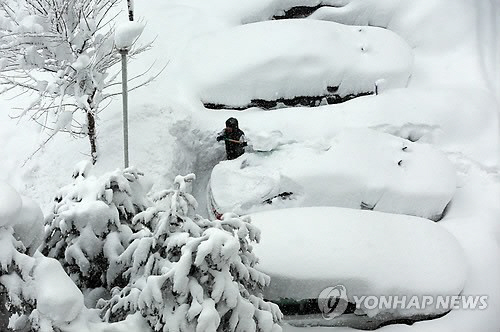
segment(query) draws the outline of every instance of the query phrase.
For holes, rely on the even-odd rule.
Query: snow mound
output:
[[[71,279],[67,275],[57,260],[45,257],[40,254],[35,257],[38,260],[34,270],[34,276],[36,288],[36,292],[37,308],[41,314],[56,322],[70,322],[74,320],[84,308],[84,302],[83,295]]]
[[[270,151],[275,149],[282,144],[282,139],[283,135],[281,131],[276,130],[271,132],[261,132],[255,133],[252,137],[251,141],[249,143],[255,151],[264,151],[262,152]]]
[[[444,154],[429,145],[417,143],[387,134],[368,129],[349,129],[341,132],[325,145],[309,144],[291,144],[283,145],[271,152],[248,153],[233,161],[223,161],[214,167],[210,181],[211,196],[209,200],[218,213],[231,212],[241,214],[269,209],[305,206],[334,206],[413,215],[436,220],[440,218],[445,208],[452,198],[456,189],[456,173],[452,164]]]
[[[235,208],[244,209],[260,203],[264,200],[279,194],[280,173],[266,167],[254,166],[249,168],[247,162],[242,164],[241,159],[236,159],[220,163],[212,170],[211,191],[211,200],[218,206],[221,211],[228,212]]]
[[[176,60],[188,90],[194,90],[203,102],[233,106],[248,106],[252,100],[276,100],[282,98],[293,98],[299,96],[324,96],[333,93],[340,96],[363,93],[374,92],[376,80],[384,79],[387,87],[405,87],[411,74],[413,59],[412,49],[394,33],[380,28],[347,26],[330,22],[298,19],[248,24],[194,39],[184,53],[181,59]]]
[[[315,299],[324,288],[337,285],[345,285],[350,303],[355,303],[354,296],[417,296],[458,295],[462,291],[466,278],[466,264],[462,249],[453,235],[437,224],[428,220],[416,217],[332,207],[314,207],[277,210],[252,214],[252,223],[262,231],[262,241],[253,249],[259,258],[258,269],[271,276],[271,284],[264,294],[267,299],[276,300],[283,298],[300,299]],[[399,316],[410,316],[416,314],[416,308],[406,310],[395,308]],[[373,309],[361,308],[370,317],[382,312],[377,308]],[[423,308],[419,314],[435,314],[440,312],[424,312],[435,308]]]

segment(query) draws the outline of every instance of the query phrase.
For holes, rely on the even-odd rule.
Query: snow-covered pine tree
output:
[[[52,332],[58,323],[65,324],[75,319],[84,308],[83,296],[56,260],[45,257],[38,252],[31,258],[27,245],[32,244],[34,239],[32,229],[37,230],[43,219],[38,206],[34,206],[32,201],[21,197],[10,186],[0,183],[0,286],[2,299],[0,331],[8,331],[8,326],[14,330]]]
[[[19,321],[18,326],[25,325],[28,321],[29,316],[36,306],[34,294],[26,291],[26,285],[30,283],[33,279],[31,272],[34,266],[35,260],[31,257],[25,254],[26,249],[21,242],[16,240],[13,235],[13,228],[4,225],[0,227],[0,245],[1,249],[0,258],[0,287],[5,307],[1,308],[2,313],[7,317],[17,317]],[[0,324],[0,330],[7,330],[8,321],[3,320]]]
[[[142,230],[135,234],[129,246],[120,256],[120,262],[129,267],[126,273],[130,280],[129,285],[122,289],[116,288],[110,300],[101,302],[105,319],[111,321],[123,320],[128,314],[140,311],[155,331],[281,331],[279,324],[282,315],[277,305],[264,301],[261,295],[261,289],[269,284],[269,277],[255,269],[257,259],[252,251],[251,241],[259,241],[260,231],[251,224],[249,218],[241,218],[233,214],[224,215],[223,220],[209,221],[194,213],[197,203],[190,193],[190,188],[195,176],[191,174],[186,176],[177,176],[174,183],[175,188],[158,193],[153,200],[155,205],[136,215],[133,221],[135,225],[142,225]]]
[[[88,175],[90,163],[81,163],[76,169],[73,175],[74,181],[60,190],[54,200],[52,213],[46,217],[46,234],[42,248],[42,253],[59,261],[69,275],[80,289],[89,291],[94,290],[93,296],[100,297],[99,293],[117,286],[124,287],[127,283],[127,279],[122,276],[122,267],[117,260],[125,249],[134,231],[131,227],[133,217],[138,213],[145,210],[151,204],[145,195],[149,189],[141,179],[142,174],[133,168],[111,172],[98,177]],[[92,303],[96,299],[87,299]]]
[[[49,131],[48,141],[58,132],[63,131],[78,136],[88,136],[93,164],[97,157],[96,134],[96,123],[97,115],[103,108],[104,100],[120,92],[107,90],[113,86],[119,71],[112,73],[111,68],[120,61],[120,56],[114,48],[114,21],[118,11],[114,9],[120,0],[2,0],[0,5],[0,83],[3,88],[0,94],[13,90],[30,93],[31,98],[27,98],[27,105],[16,117],[27,115]],[[143,46],[130,49],[128,55],[135,55],[149,48],[152,43],[148,43]],[[152,81],[152,76],[131,89]]]

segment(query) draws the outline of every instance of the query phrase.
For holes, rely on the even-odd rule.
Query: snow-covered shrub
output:
[[[8,310],[8,316],[14,315],[27,323],[29,314],[36,308],[35,297],[33,293],[25,286],[31,282],[34,278],[30,274],[33,269],[35,260],[25,254],[26,249],[21,242],[16,240],[13,235],[13,231],[12,227],[6,226],[0,226],[0,286],[3,294],[5,290],[7,296],[6,307],[1,309],[4,314],[4,310]],[[0,326],[2,329],[7,326]]]
[[[10,327],[14,329],[30,329],[36,331],[48,332],[54,331],[53,326],[73,321],[84,308],[83,295],[70,279],[56,260],[45,257],[38,252],[32,257],[28,255],[29,251],[25,244],[33,244],[33,239],[37,238],[36,231],[43,220],[39,207],[34,205],[32,201],[20,197],[18,193],[9,186],[0,183],[0,287],[5,307],[0,308],[2,315],[10,318]],[[1,321],[0,330],[7,330],[6,321]],[[31,227],[33,231],[19,233],[19,230],[25,230]]]
[[[136,228],[141,225],[142,229],[133,235],[131,243],[120,256],[119,261],[129,267],[125,273],[130,280],[129,285],[123,289],[115,288],[110,301],[100,301],[105,319],[112,321],[124,319],[128,314],[138,311],[144,316],[155,331],[280,331],[278,323],[282,316],[277,305],[263,301],[260,290],[269,284],[270,278],[254,268],[257,259],[252,250],[251,242],[260,240],[260,231],[250,223],[249,219],[241,218],[233,214],[226,214],[221,221],[209,221],[194,213],[197,203],[190,193],[190,188],[195,176],[190,174],[186,176],[177,176],[174,183],[176,189],[161,191],[153,199],[155,205],[136,215],[133,221]]]
[[[88,175],[88,165],[81,165],[73,174],[74,182],[60,189],[54,200],[52,213],[46,217],[46,232],[42,250],[45,255],[58,259],[61,264],[80,289],[90,289],[102,288],[109,289],[114,286],[126,286],[127,280],[122,277],[121,272],[122,268],[118,262],[118,257],[125,249],[131,236],[134,232],[131,226],[132,219],[138,213],[146,209],[150,203],[146,197],[148,189],[141,178],[142,174],[132,167],[124,170],[117,170],[98,177]]]

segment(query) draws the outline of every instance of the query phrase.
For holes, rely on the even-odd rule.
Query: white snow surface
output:
[[[210,180],[211,198],[219,213],[232,212],[244,214],[261,210],[303,206],[332,206],[371,209],[378,211],[413,215],[436,220],[441,216],[446,206],[451,200],[456,189],[457,182],[455,168],[445,155],[430,145],[416,143],[391,135],[368,129],[349,129],[341,132],[331,140],[323,142],[320,146],[312,144],[289,144],[281,146],[271,153],[248,153],[235,160],[221,162],[215,166]],[[280,193],[293,193],[285,199],[276,198]],[[265,203],[266,200],[272,200],[272,204]]]
[[[248,143],[254,151],[271,151],[275,149],[281,145],[286,144],[286,142],[282,142],[283,135],[281,131],[277,130],[270,132],[262,132],[254,133],[251,140]]]
[[[175,66],[198,43],[221,36],[230,44],[243,42],[228,39],[229,34],[243,24],[267,21],[291,7],[305,3],[298,0],[195,0],[186,5],[185,1],[150,0],[145,5],[135,4],[135,16],[147,20],[145,35],[157,38],[151,52],[142,54],[129,68],[131,75],[143,72],[157,59],[159,68],[169,64],[158,80],[145,88],[132,91],[130,97],[130,162],[155,180],[155,189],[166,189],[175,175],[195,172],[198,179],[208,178],[211,168],[224,157],[223,147],[215,142],[215,136],[229,116],[236,116],[249,141],[259,133],[269,133],[279,130],[282,134],[278,145],[266,147],[269,152],[288,144],[311,142],[321,148],[345,128],[369,128],[432,145],[446,154],[457,170],[457,189],[445,217],[438,224],[453,234],[463,248],[467,273],[463,294],[488,294],[488,310],[454,310],[442,318],[408,325],[383,326],[380,331],[423,331],[427,332],[476,331],[496,331],[500,326],[500,278],[499,249],[500,227],[498,223],[500,194],[499,157],[500,46],[498,42],[500,5],[497,0],[474,1],[462,0],[396,1],[364,0],[330,0],[320,2],[333,7],[321,9],[309,19],[359,26],[375,26],[385,28],[399,36],[412,49],[413,61],[408,87],[382,91],[380,95],[358,98],[345,103],[314,108],[283,109],[265,112],[253,108],[244,112],[226,111],[207,111],[200,103],[199,86]],[[46,210],[55,192],[70,181],[75,162],[88,156],[88,140],[58,134],[35,155],[30,156],[48,136],[27,119],[17,122],[7,117],[17,105],[23,108],[24,97],[11,100],[1,97],[0,105],[4,111],[0,115],[0,153],[5,157],[0,166],[0,177],[25,196],[33,197]],[[117,98],[99,115],[98,132],[99,159],[94,170],[99,174],[122,166],[121,100]],[[136,316],[121,324],[101,324],[95,314],[87,312],[71,325],[65,325],[66,331],[149,331],[144,321]],[[18,215],[9,203],[20,199],[14,194],[0,201],[2,216]],[[285,325],[285,331],[328,331],[324,328],[297,329]],[[200,181],[198,199],[205,194],[204,182]],[[37,28],[35,23],[27,18],[28,29]],[[306,5],[317,6],[320,1],[311,0]],[[276,52],[269,52],[270,58],[280,55]],[[120,19],[127,20],[125,10]],[[334,332],[351,329],[335,328]],[[214,84],[221,82],[214,76]],[[235,68],[239,73],[245,68]]]
[[[271,276],[271,285],[265,292],[265,297],[271,299],[289,298],[297,300],[316,298],[326,287],[341,285],[346,287],[349,300],[354,303],[354,296],[361,296],[369,294],[375,296],[416,296],[459,295],[463,289],[467,274],[464,254],[460,245],[454,236],[438,224],[421,218],[368,211],[329,207],[314,207],[277,210],[252,214],[252,223],[262,230],[261,243],[254,248],[259,260],[258,269]],[[370,310],[362,308],[370,317],[382,312],[377,308]],[[415,314],[414,308],[407,311],[396,312],[401,316],[409,316]],[[432,308],[425,308],[427,314],[441,312],[432,312]]]

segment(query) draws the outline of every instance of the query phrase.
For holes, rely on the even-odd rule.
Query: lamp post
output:
[[[123,117],[123,134],[124,156],[124,166],[125,168],[129,167],[128,138],[128,88],[127,65],[127,56],[129,49],[128,45],[120,43],[118,50],[121,56],[122,80],[122,95]],[[127,0],[128,18],[131,23],[134,19],[133,14],[134,5],[133,0]]]
[[[124,155],[124,166],[125,168],[129,167],[129,155],[128,150],[129,146],[128,141],[128,94],[127,61],[127,55],[142,32],[143,28],[144,28],[142,24],[133,21],[133,0],[127,0],[129,16],[129,21],[121,24],[116,28],[115,35],[115,46],[121,56],[122,84],[123,121],[123,133]]]
[[[128,141],[128,92],[127,63],[127,59],[128,49],[124,48],[119,50],[120,55],[121,53],[122,77],[122,94],[123,116],[123,133],[124,155],[124,166],[125,168],[129,167]]]

